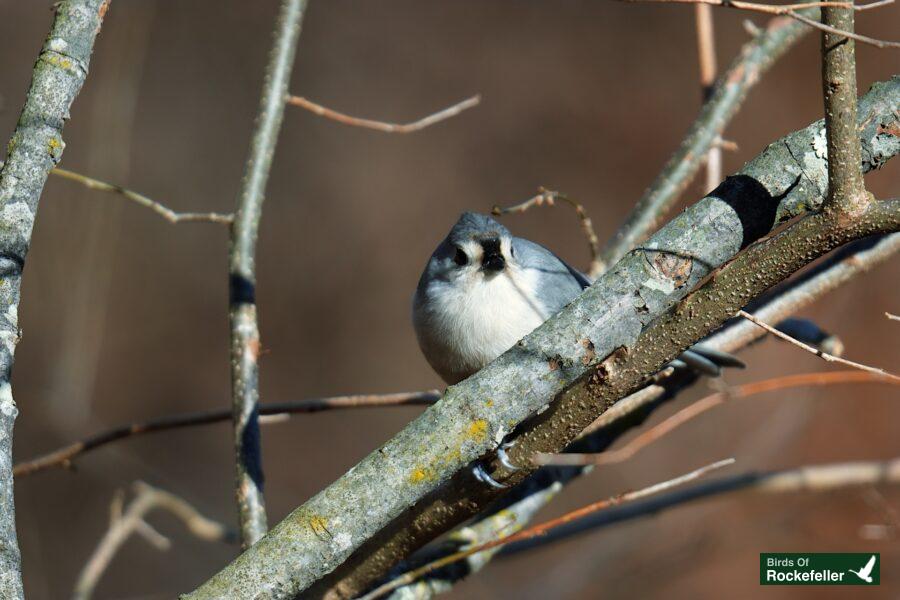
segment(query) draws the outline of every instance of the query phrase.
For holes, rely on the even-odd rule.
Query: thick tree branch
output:
[[[844,36],[824,31],[822,35],[822,72],[827,146],[829,189],[824,209],[846,213],[851,216],[865,209],[869,201],[864,185],[862,173],[860,168],[861,156],[857,135],[857,100],[855,46],[854,40]],[[826,7],[822,11],[822,23],[852,34],[854,28],[854,11],[849,8]]]
[[[29,90],[15,130],[7,148],[6,159],[0,171],[0,340],[0,493],[0,598],[23,598],[20,570],[20,558],[15,529],[12,464],[13,425],[18,411],[12,395],[11,378],[15,348],[20,336],[18,319],[21,279],[40,196],[49,173],[61,159],[64,147],[61,133],[71,106],[85,80],[95,39],[108,6],[108,0],[70,0],[57,3],[53,24],[35,65]]]
[[[641,241],[647,238],[660,223],[665,215],[694,177],[704,161],[704,157],[714,145],[740,107],[748,92],[766,71],[809,30],[801,24],[786,17],[776,17],[770,21],[767,27],[742,47],[740,54],[718,80],[708,99],[679,147],[653,182],[637,202],[624,222],[604,247],[599,257],[606,266],[618,261]],[[819,12],[816,8],[803,13],[816,18]]]
[[[231,230],[230,261],[230,306],[231,364],[235,461],[236,465],[236,492],[242,544],[245,549],[257,541],[268,529],[263,496],[263,476],[258,418],[258,360],[260,344],[255,297],[256,276],[255,263],[256,242],[265,190],[284,113],[287,91],[306,4],[306,0],[283,0],[277,22],[248,159]]]
[[[799,311],[829,292],[884,262],[900,250],[900,232],[879,238],[871,238],[847,245],[826,261],[755,302],[753,310],[773,322],[778,322]],[[410,559],[411,565],[423,564],[468,546],[494,539],[499,531],[507,534],[525,526],[537,512],[554,498],[565,484],[590,471],[588,467],[577,469],[543,468],[519,486],[477,522],[457,530],[444,542],[425,548]],[[693,379],[668,378],[660,384],[650,385],[616,403],[599,417],[584,433],[589,436],[568,449],[579,452],[602,452],[626,432],[640,425],[657,409],[677,397],[679,392],[689,386]],[[492,558],[496,551],[487,551],[471,557],[398,591],[392,595],[392,600],[411,598],[421,600],[451,589],[455,582],[483,568]],[[737,352],[766,334],[758,326],[743,319],[734,319],[730,325],[704,341],[706,345],[728,352]]]
[[[804,219],[784,233],[751,249],[728,270],[732,277],[717,276],[710,283],[728,282],[726,300],[708,298],[709,291],[693,294],[677,323],[666,318],[649,327],[638,343],[641,330],[687,295],[690,289],[718,267],[780,223],[820,205],[823,197],[816,182],[825,176],[825,162],[801,155],[821,132],[821,121],[774,144],[711,194],[674,219],[643,247],[631,253],[570,305],[476,375],[448,390],[444,398],[340,479],[290,515],[257,544],[188,597],[201,598],[259,593],[288,598],[337,566],[366,540],[371,540],[359,555],[373,558],[366,575],[375,577],[421,544],[480,510],[498,494],[475,484],[463,468],[473,460],[489,454],[509,431],[574,385],[535,420],[512,450],[513,460],[524,466],[536,450],[558,451],[610,403],[636,388],[645,378],[765,289],[818,255],[856,237],[896,226],[894,206],[879,203],[858,220],[829,235],[821,231],[834,225],[817,216]],[[882,127],[899,119],[894,113],[900,93],[900,79],[874,87],[863,104],[861,136],[867,151],[866,170],[874,168],[898,152],[900,141]],[[509,475],[493,461],[493,475],[514,485],[532,469]],[[398,537],[391,539],[394,526],[373,536],[415,503],[415,509],[402,515]],[[354,595],[374,579],[361,577]],[[368,551],[386,544],[389,550],[385,555]],[[606,376],[597,384],[598,369]]]

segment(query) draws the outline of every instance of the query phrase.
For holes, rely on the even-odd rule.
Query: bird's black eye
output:
[[[460,248],[456,248],[456,252],[454,258],[455,263],[460,266],[465,266],[468,262],[468,257],[464,251]]]

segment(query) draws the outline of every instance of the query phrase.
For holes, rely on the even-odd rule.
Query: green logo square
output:
[[[760,585],[880,585],[880,566],[881,562],[879,553],[760,553]]]

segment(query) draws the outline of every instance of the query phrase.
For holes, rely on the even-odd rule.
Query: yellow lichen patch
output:
[[[494,403],[493,399],[488,398],[485,402],[485,404],[488,408],[493,407]]]
[[[57,138],[51,137],[47,143],[48,152],[52,157],[56,158],[61,154],[63,147],[62,141]]]
[[[413,470],[409,478],[412,483],[416,484],[428,481],[434,479],[434,473],[432,469],[423,467],[420,467]]]
[[[468,426],[467,433],[468,437],[472,439],[479,440],[484,439],[487,434],[487,422],[481,419],[475,421]]]
[[[310,518],[309,521],[310,526],[316,535],[321,535],[327,532],[328,521],[324,518],[320,516],[316,515]]]
[[[57,54],[53,53],[46,53],[43,57],[45,61],[54,66],[67,70],[72,70],[73,64],[72,60],[63,57]]]

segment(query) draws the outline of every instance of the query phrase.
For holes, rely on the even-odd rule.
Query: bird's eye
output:
[[[460,266],[465,266],[468,262],[468,257],[465,252],[461,249],[457,247],[454,259],[455,263]]]

